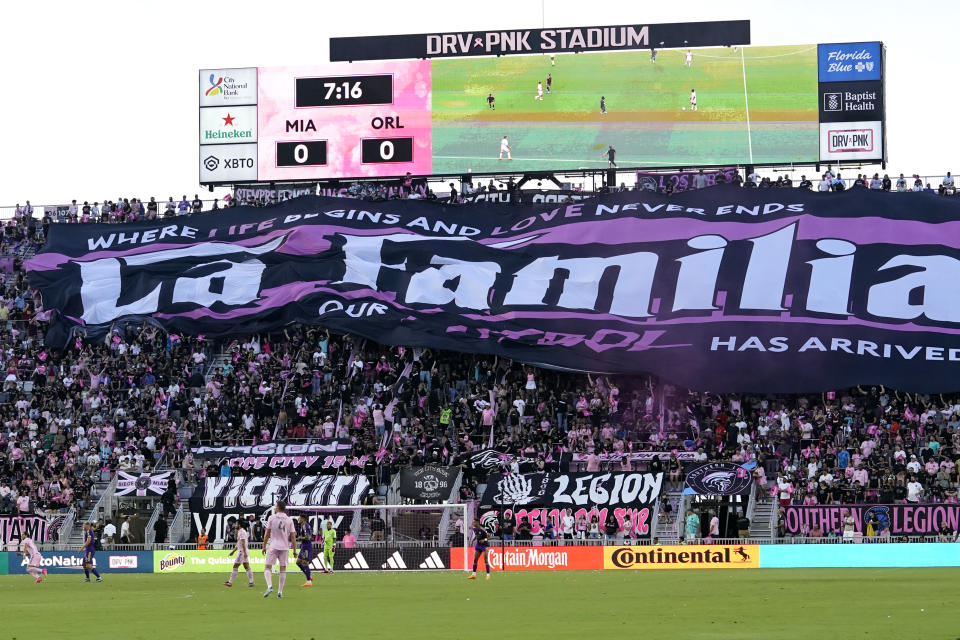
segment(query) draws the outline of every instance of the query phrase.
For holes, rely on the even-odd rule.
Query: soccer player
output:
[[[555,54],[551,54],[550,57],[551,62],[551,66],[555,66],[555,61],[556,57]]]
[[[697,111],[697,97],[695,89],[691,89],[690,98],[690,105],[691,111]]]
[[[96,578],[96,582],[103,582],[102,578],[94,565],[95,557],[95,534],[90,524],[86,522],[83,525],[83,542],[79,552],[83,554],[83,558],[82,563],[86,578],[85,582],[90,582],[90,573],[92,572]]]
[[[506,153],[508,160],[512,160],[511,149],[509,143],[508,138],[505,134],[502,139],[500,143],[500,152],[497,160],[503,160],[503,154]]]
[[[549,94],[551,93],[552,83],[552,74],[548,74],[546,81],[546,93]],[[949,171],[948,174],[949,176]]]
[[[491,110],[495,110],[495,98],[492,92],[488,94],[487,98],[488,108]]]
[[[249,554],[248,545],[249,535],[247,530],[249,525],[244,519],[237,522],[237,539],[235,547],[227,556],[233,556],[235,552],[237,554],[230,577],[227,581],[223,583],[226,587],[231,587],[234,580],[237,576],[239,567],[243,564],[248,580],[248,587],[254,587],[254,580],[249,561]]]
[[[42,557],[33,539],[29,537],[26,537],[21,540],[20,546],[21,556],[28,557],[27,573],[35,578],[35,583],[40,583],[47,572],[46,568],[41,569]]]
[[[686,53],[685,62],[685,66],[690,67],[692,64],[692,53],[689,49]]]
[[[479,519],[474,519],[473,524],[473,532],[475,553],[473,563],[473,569],[472,574],[467,578],[472,580],[476,578],[477,567],[479,558],[483,555],[486,571],[486,579],[490,580],[489,542],[489,537],[486,531],[480,524]]]
[[[324,571],[324,573],[333,573],[334,561],[334,552],[336,543],[337,535],[336,531],[333,527],[333,522],[327,519],[325,529],[323,532],[324,552],[324,562],[327,568]]]
[[[306,516],[301,514],[298,519],[299,528],[297,537],[300,542],[300,547],[298,556],[296,562],[305,576],[306,580],[302,587],[312,587],[312,581],[310,564],[312,553],[313,533]]]
[[[543,83],[540,81],[538,81],[537,86],[537,93],[534,100],[538,100],[542,101],[543,99]]]
[[[655,64],[657,55],[657,51],[655,48],[651,47],[650,54],[650,62]]]
[[[602,115],[606,115],[606,109],[605,96],[601,96],[600,105],[600,111]]]
[[[286,512],[286,503],[282,499],[275,504],[275,511],[268,520],[262,551],[266,556],[264,574],[267,588],[262,597],[267,597],[273,592],[271,570],[275,563],[279,563],[279,573],[277,597],[282,598],[286,577],[286,568],[290,550],[295,546],[295,529],[293,521]]]

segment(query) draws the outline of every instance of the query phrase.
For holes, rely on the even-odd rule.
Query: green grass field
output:
[[[555,571],[495,573],[491,581],[468,581],[460,572],[317,575],[311,589],[300,588],[302,575],[292,575],[283,600],[262,598],[263,576],[255,573],[256,588],[221,586],[222,575],[105,575],[105,583],[84,584],[81,576],[57,574],[36,586],[28,576],[0,577],[0,598],[4,611],[0,637],[20,640],[36,638],[196,638],[341,639],[576,638],[771,639],[864,638],[869,640],[954,639],[960,636],[960,570],[945,569],[825,569],[817,570]]]
[[[606,146],[611,143],[617,150],[617,162],[622,167],[697,164],[796,162],[815,162],[818,155],[817,62],[816,45],[802,46],[696,49],[692,65],[686,68],[684,51],[664,50],[652,64],[647,51],[557,55],[555,67],[548,56],[510,56],[502,58],[433,59],[432,63],[433,172],[440,173],[592,168],[606,167]],[[548,72],[553,74],[553,90],[541,101],[535,100],[537,80],[545,81]],[[498,161],[499,141],[506,134],[510,139],[514,161]],[[698,111],[692,112],[688,105],[691,87],[697,90]],[[496,111],[487,108],[486,97],[491,91],[496,99]],[[600,96],[606,97],[607,115],[600,115]]]

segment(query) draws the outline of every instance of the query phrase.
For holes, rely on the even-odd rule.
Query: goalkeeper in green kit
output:
[[[333,573],[334,561],[334,551],[337,537],[337,533],[333,526],[332,521],[327,520],[325,529],[322,534],[323,540],[323,552],[325,568],[322,573]]]

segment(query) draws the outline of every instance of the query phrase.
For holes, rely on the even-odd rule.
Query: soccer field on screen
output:
[[[0,577],[0,597],[4,604],[4,638],[121,638],[125,640],[165,638],[203,638],[338,639],[585,638],[768,639],[866,637],[871,640],[952,639],[960,635],[956,613],[960,603],[960,570],[953,568],[924,569],[840,569],[624,571],[539,571],[495,572],[491,580],[467,581],[463,572],[413,572],[316,575],[312,588],[302,588],[302,575],[291,572],[283,599],[263,598],[263,572],[255,572],[256,587],[246,588],[243,573],[231,589],[221,585],[227,574],[104,575],[104,583],[84,583],[82,575],[52,574],[40,585],[27,576]]]
[[[652,63],[648,51],[556,55],[555,65],[547,55],[495,57],[432,60],[433,172],[438,173],[595,169],[607,166],[605,152],[609,144],[616,148],[619,167],[711,164],[815,162],[818,158],[817,45],[696,49],[689,67],[684,50],[663,50]],[[514,160],[498,160],[500,141],[506,134]],[[690,91],[696,89],[698,111],[691,110]],[[537,81],[543,82],[543,100],[537,100]],[[495,96],[495,111],[488,108],[487,95]],[[551,93],[546,93],[546,75],[552,74]],[[605,98],[606,114],[600,112],[601,96]]]

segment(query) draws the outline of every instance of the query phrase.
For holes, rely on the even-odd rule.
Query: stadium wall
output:
[[[612,570],[822,568],[909,568],[960,566],[960,543],[897,543],[862,544],[705,545],[635,546],[597,546],[491,547],[491,568],[501,570],[506,559],[506,570]],[[227,573],[235,560],[221,550],[179,551],[113,551],[96,553],[96,567],[108,573]],[[337,549],[335,569],[339,571],[428,570],[463,570],[463,548],[378,548]],[[82,573],[81,555],[71,552],[41,552],[49,573]],[[16,552],[0,552],[0,575],[26,573],[26,566]],[[265,557],[255,551],[250,556],[251,569],[262,572]],[[468,548],[468,562],[472,562],[473,550]],[[289,566],[295,568],[294,557]]]
[[[714,545],[625,546],[491,547],[491,568],[501,570],[505,557],[508,570],[578,570],[720,569],[868,567],[898,568],[903,567],[960,567],[960,543],[899,543],[871,544],[852,544]],[[462,549],[454,548],[451,552],[451,569],[461,569]],[[471,548],[468,555],[471,562],[473,556]]]
[[[960,566],[960,543],[901,543],[897,544],[833,544],[811,545],[770,545],[763,547],[760,556],[760,568],[772,568],[882,567],[888,568],[949,567]]]

